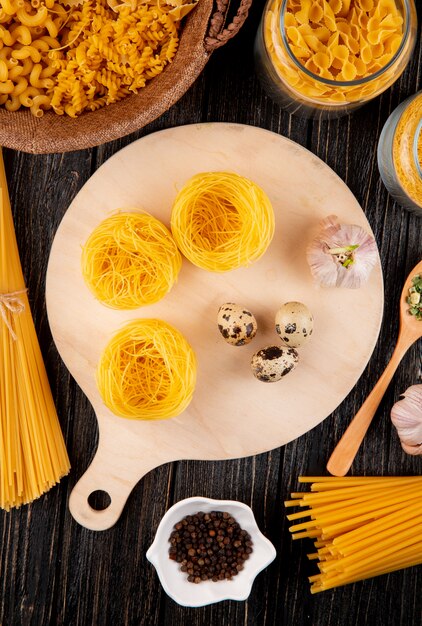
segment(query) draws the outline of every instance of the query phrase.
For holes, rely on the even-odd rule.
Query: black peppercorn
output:
[[[199,511],[195,514],[187,516],[176,524],[169,538],[170,545],[169,552],[169,558],[181,564],[181,571],[188,574],[187,581],[196,584],[208,579],[216,582],[223,580],[230,580],[242,570],[244,562],[248,559],[253,550],[251,538],[247,531],[243,530],[232,516],[228,512],[214,511],[207,513]],[[186,557],[190,557],[189,562]]]

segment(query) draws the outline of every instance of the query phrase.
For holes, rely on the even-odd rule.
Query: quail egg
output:
[[[276,346],[270,346],[257,351],[253,356],[251,362],[251,368],[254,375],[257,379],[263,382],[276,382],[286,375],[296,367],[299,358],[297,351],[293,348],[287,348]]]
[[[313,331],[313,317],[307,306],[299,302],[292,301],[284,304],[277,312],[275,318],[275,328],[283,344],[289,347],[298,348],[304,345],[309,339]]]
[[[231,345],[236,346],[241,346],[249,343],[255,337],[257,330],[257,323],[253,314],[246,308],[234,303],[226,303],[220,306],[217,317],[218,328],[225,341]]]

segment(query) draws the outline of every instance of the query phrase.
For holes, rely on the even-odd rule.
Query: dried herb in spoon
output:
[[[422,321],[422,275],[418,274],[412,278],[412,285],[409,289],[409,295],[407,298],[407,302],[410,306],[409,313],[415,316],[418,320]]]

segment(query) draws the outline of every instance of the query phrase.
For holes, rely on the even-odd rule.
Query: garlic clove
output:
[[[402,442],[402,448],[404,452],[410,455],[422,455],[422,444],[421,444],[417,446],[409,445]]]
[[[391,419],[393,424],[397,430],[403,450],[408,454],[417,455],[422,454],[422,384],[410,386],[402,395],[402,398],[393,405],[391,412]]]
[[[324,219],[320,225],[321,229],[318,237],[311,242],[307,249],[307,258],[314,280],[322,286],[333,287],[358,288],[368,280],[370,274],[378,259],[378,252],[375,239],[362,228],[356,225],[340,224],[336,216],[332,215]]]

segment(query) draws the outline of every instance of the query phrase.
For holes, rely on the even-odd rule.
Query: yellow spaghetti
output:
[[[176,281],[181,267],[181,256],[169,231],[162,222],[147,213],[135,213],[125,212],[116,214],[100,223],[87,240],[82,252],[82,272],[85,280],[95,297],[107,306],[118,309],[131,309],[154,303],[166,295]]]
[[[308,521],[295,524],[290,527],[294,539],[311,538],[315,540],[316,552],[307,556],[312,560],[317,560],[320,573],[310,577],[311,593],[315,593],[422,563],[422,476],[403,477],[300,477],[298,482],[311,483],[311,493],[291,493],[292,500],[285,502],[286,507],[309,507],[286,517],[291,521],[309,517]]]
[[[274,232],[274,213],[269,198],[260,187],[250,180],[237,174],[228,172],[199,173],[188,181],[176,197],[171,216],[171,229],[177,245],[186,258],[200,268],[215,272],[226,272],[252,263],[263,255],[271,242]]]
[[[57,483],[69,470],[69,462],[48,381],[31,314],[19,257],[2,157],[0,152],[0,507],[6,510],[32,501]]]
[[[194,352],[183,335],[168,323],[157,319],[142,319],[131,322],[113,337],[102,354],[97,371],[97,384],[104,403],[117,416],[133,419],[148,420],[155,420],[171,418],[181,413],[191,403],[196,381],[196,360]]]

